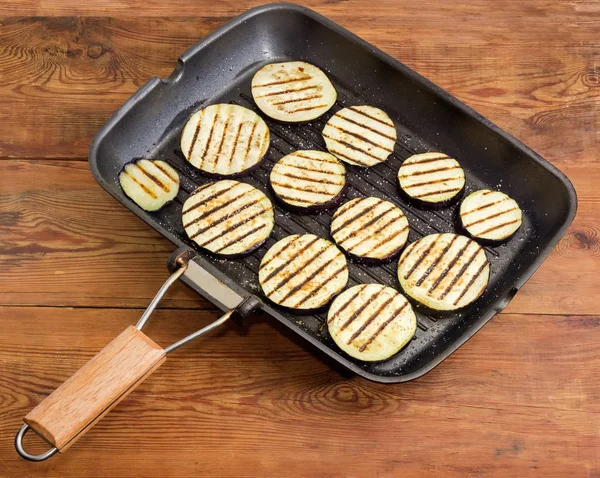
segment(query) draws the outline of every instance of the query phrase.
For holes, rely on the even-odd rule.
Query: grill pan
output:
[[[226,312],[231,306],[209,290],[201,277],[208,275],[245,302],[248,310],[260,308],[356,374],[377,382],[392,383],[415,379],[433,368],[466,341],[507,304],[555,246],[577,212],[574,187],[562,173],[530,149],[443,90],[388,55],[310,9],[290,4],[272,4],[251,9],[200,41],[181,56],[173,73],[166,79],[154,78],[137,91],[100,130],[89,149],[90,169],[104,189],[181,249],[172,257],[184,257],[203,274],[182,274],[180,279]],[[363,363],[349,357],[339,350],[324,327],[326,312],[310,315],[292,313],[266,302],[258,284],[258,264],[268,248],[286,235],[311,232],[327,239],[333,210],[305,216],[283,209],[268,187],[269,171],[279,158],[298,149],[326,150],[321,131],[327,120],[343,107],[364,104],[378,107],[390,114],[399,136],[393,154],[386,162],[365,170],[346,165],[348,185],[345,198],[375,196],[400,205],[410,223],[409,243],[425,235],[440,232],[457,232],[457,204],[441,210],[425,210],[412,206],[399,194],[396,175],[403,160],[415,153],[441,151],[457,159],[466,172],[465,195],[480,188],[499,189],[513,197],[523,209],[523,225],[509,241],[501,245],[484,247],[492,269],[489,284],[481,298],[463,310],[442,314],[424,310],[414,303],[419,325],[414,338],[400,353],[380,363]],[[214,102],[240,104],[259,113],[271,130],[271,146],[261,167],[241,179],[266,193],[274,201],[276,225],[269,240],[249,257],[223,260],[197,249],[184,232],[181,220],[182,203],[196,187],[211,181],[185,161],[179,149],[179,136],[189,115]],[[309,123],[288,125],[273,121],[259,111],[251,98],[250,83],[254,72],[267,63],[299,59],[316,65],[326,72],[338,92],[338,101],[327,114]],[[125,163],[140,157],[166,160],[180,175],[181,189],[176,199],[156,213],[147,213],[126,197],[119,186],[118,175]],[[380,283],[399,289],[395,261],[378,267],[349,262],[350,279],[347,287],[362,283]]]

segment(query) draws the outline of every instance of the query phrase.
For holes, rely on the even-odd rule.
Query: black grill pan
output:
[[[407,215],[411,228],[409,242],[431,233],[456,231],[456,205],[439,211],[425,211],[407,204],[398,194],[396,174],[403,160],[416,152],[442,151],[458,159],[467,173],[466,193],[483,187],[502,190],[517,200],[524,212],[524,222],[517,234],[504,245],[485,248],[491,267],[490,283],[482,297],[472,306],[451,315],[439,315],[418,309],[418,328],[414,340],[398,354],[381,363],[362,363],[346,356],[336,347],[324,326],[325,315],[296,315],[263,302],[262,309],[355,373],[378,382],[401,382],[413,379],[432,369],[503,309],[558,242],[576,213],[576,194],[568,179],[544,159],[452,96],[386,54],[313,11],[291,4],[272,4],[250,10],[197,43],[180,57],[175,71],[166,79],[153,78],[129,99],[99,132],[90,148],[89,161],[94,176],[108,192],[177,246],[196,249],[184,232],[181,221],[181,206],[191,191],[209,180],[182,159],[178,139],[188,117],[200,108],[218,102],[236,103],[258,111],[249,94],[252,75],[266,63],[298,59],[317,65],[326,72],[338,91],[338,102],[325,116],[304,125],[284,125],[265,118],[271,132],[271,146],[262,167],[243,179],[274,199],[268,187],[269,170],[280,157],[297,149],[325,149],[320,132],[329,117],[344,106],[367,104],[384,109],[395,122],[399,138],[390,160],[367,170],[348,167],[348,197],[375,196],[396,202]],[[316,215],[299,215],[288,212],[276,203],[276,225],[269,241],[248,258],[221,261],[198,250],[196,261],[239,294],[263,297],[256,278],[261,257],[276,241],[289,234],[309,232],[328,238],[332,211]],[[179,171],[182,187],[176,200],[157,213],[147,213],[135,205],[119,188],[118,174],[126,162],[139,157],[163,159]],[[400,288],[396,275],[396,261],[381,267],[350,264],[350,285],[372,282]]]

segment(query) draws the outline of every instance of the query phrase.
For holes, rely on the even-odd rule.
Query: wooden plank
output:
[[[430,0],[408,8],[380,7],[357,1],[355,9],[325,4],[320,10],[448,90],[554,162],[595,160],[600,137],[598,43],[589,11],[573,9],[564,2],[543,2],[543,8],[509,2],[460,5]],[[0,112],[0,158],[86,158],[89,144],[96,131],[133,92],[153,76],[167,77],[174,68],[176,59],[185,49],[250,4],[226,2],[206,10],[194,3],[193,10],[207,16],[162,18],[131,16],[118,5],[109,10],[124,16],[116,18],[83,18],[74,16],[54,18],[6,18],[0,22],[0,95],[3,99]],[[98,13],[94,6],[75,3],[70,10],[53,1],[33,8],[35,12],[49,14]],[[165,13],[161,6],[145,3],[141,8],[149,14]],[[31,9],[19,4],[25,13]],[[368,15],[357,14],[367,9]]]
[[[106,193],[95,182],[86,163],[71,161],[0,161],[0,231],[3,239],[0,245],[0,258],[5,266],[0,269],[0,303],[7,305],[32,305],[145,307],[167,276],[165,264],[174,247]],[[563,169],[573,181],[580,197],[579,211],[572,227],[547,260],[517,295],[507,310],[514,313],[600,314],[597,292],[600,288],[600,276],[581,272],[600,269],[598,217],[600,168],[594,165],[574,163]],[[167,296],[163,305],[169,307],[211,307],[192,292],[179,283]]]
[[[342,373],[293,335],[259,317],[246,331],[232,324],[178,351],[154,374],[64,455],[34,466],[19,459],[15,452],[2,452],[1,476],[86,476],[93,472],[105,476],[397,476],[426,474],[450,477],[479,476],[593,476],[600,468],[598,425],[600,421],[600,384],[596,378],[600,357],[596,336],[599,320],[595,317],[572,317],[501,314],[439,367],[417,381],[398,385],[376,384]],[[0,308],[0,369],[4,375],[0,385],[4,418],[0,424],[0,449],[9,450],[22,416],[137,317],[140,311],[107,309],[31,308]],[[163,346],[217,317],[212,312],[182,311],[158,311],[145,332]]]

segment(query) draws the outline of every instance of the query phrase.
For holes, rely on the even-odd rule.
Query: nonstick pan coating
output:
[[[234,290],[263,297],[257,280],[258,263],[268,248],[287,234],[312,232],[328,239],[332,210],[321,214],[303,215],[285,210],[275,199],[268,186],[268,175],[275,161],[296,149],[325,149],[320,132],[329,117],[344,106],[367,104],[384,109],[395,122],[399,138],[391,159],[367,170],[349,167],[346,199],[372,195],[395,202],[406,213],[411,228],[409,242],[435,232],[457,232],[456,213],[459,203],[440,210],[424,210],[409,204],[398,192],[396,174],[403,160],[415,152],[441,151],[457,159],[466,171],[466,194],[480,188],[500,189],[515,199],[524,211],[524,224],[506,244],[484,248],[491,265],[490,284],[478,302],[456,313],[442,315],[417,308],[418,328],[414,340],[396,355],[381,363],[362,363],[349,358],[335,346],[324,325],[325,312],[311,315],[297,315],[264,303],[262,309],[336,360],[363,377],[380,382],[400,382],[414,379],[434,367],[482,327],[491,317],[503,309],[558,242],[576,213],[576,196],[569,179],[535,153],[447,93],[392,58],[315,12],[290,4],[272,4],[250,10],[196,44],[180,57],[174,73],[165,80],[154,78],[145,85],[106,123],[91,145],[89,159],[94,176],[107,191],[177,246],[195,247],[183,231],[180,208],[187,197],[198,185],[211,181],[184,161],[178,149],[180,133],[188,117],[200,108],[218,102],[236,103],[257,110],[250,96],[250,84],[253,74],[266,63],[298,59],[317,65],[326,72],[338,91],[338,102],[325,116],[305,124],[284,125],[262,115],[271,130],[271,147],[262,166],[243,179],[266,193],[275,203],[276,226],[270,239],[250,257],[222,261],[201,251],[199,261]],[[119,186],[118,173],[126,162],[141,157],[166,160],[181,173],[181,190],[176,200],[156,213],[146,213],[125,196]],[[349,287],[358,283],[380,283],[400,289],[396,274],[397,260],[379,267],[350,263]]]

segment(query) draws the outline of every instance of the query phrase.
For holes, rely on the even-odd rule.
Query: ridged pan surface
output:
[[[384,382],[399,382],[416,378],[437,365],[501,310],[549,253],[571,222],[577,205],[574,190],[564,175],[522,144],[407,67],[323,17],[307,9],[289,4],[272,4],[249,11],[206,38],[183,54],[174,73],[165,80],[153,79],[133,96],[99,132],[90,149],[90,166],[99,183],[137,215],[178,246],[186,246],[199,252],[198,262],[239,294],[254,294],[263,299],[265,312],[345,367],[369,379]],[[257,281],[260,263],[267,250],[284,237],[295,234],[312,234],[330,240],[331,220],[335,207],[319,214],[299,214],[291,211],[275,198],[268,181],[274,164],[282,157],[300,149],[328,152],[322,133],[326,123],[341,109],[368,104],[386,112],[396,126],[397,138],[387,159],[367,168],[345,164],[347,185],[343,203],[354,198],[377,197],[399,206],[406,216],[410,228],[407,246],[427,234],[459,232],[458,202],[438,210],[421,209],[406,201],[399,191],[397,172],[405,159],[417,153],[442,152],[459,162],[466,175],[464,197],[477,189],[499,189],[514,198],[523,212],[523,224],[509,240],[500,245],[483,247],[490,264],[489,284],[480,298],[468,307],[442,315],[412,303],[418,320],[415,337],[398,353],[385,361],[366,363],[352,358],[337,347],[326,329],[327,310],[309,314],[292,313],[267,301]],[[190,164],[180,149],[181,131],[191,115],[203,108],[216,103],[242,105],[259,114],[269,127],[271,142],[264,161],[247,176],[236,178],[264,192],[274,205],[275,226],[267,241],[249,256],[231,260],[205,253],[186,235],[182,222],[182,205],[197,187],[212,181]],[[284,125],[260,113],[252,98],[251,85],[253,74],[266,64],[295,60],[311,62],[325,72],[337,91],[337,101],[329,111],[314,121]],[[164,160],[180,174],[180,190],[176,199],[157,212],[147,214],[123,194],[117,178],[125,163],[140,157]],[[365,283],[379,283],[401,291],[397,273],[398,258],[384,265],[370,266],[348,260],[349,278],[346,288]]]

